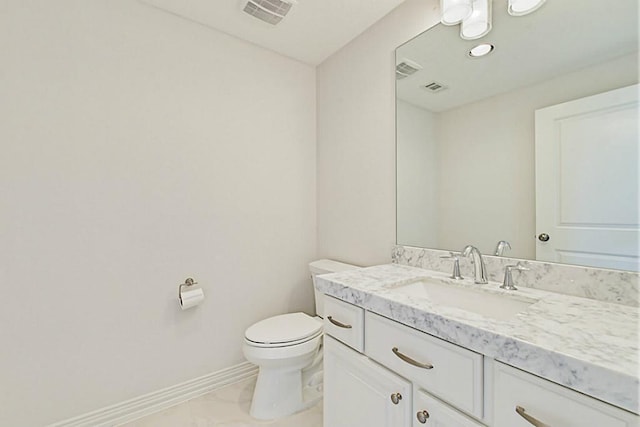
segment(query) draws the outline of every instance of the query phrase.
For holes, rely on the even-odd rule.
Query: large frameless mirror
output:
[[[492,30],[478,40],[462,40],[459,27],[439,24],[396,49],[397,79],[397,244],[457,251],[471,243],[487,254],[625,270],[639,271],[638,78],[638,4],[636,0],[609,2],[593,0],[548,0],[538,10],[525,16],[509,16],[506,0],[492,1]],[[479,44],[488,44],[489,54],[475,58],[468,53]]]

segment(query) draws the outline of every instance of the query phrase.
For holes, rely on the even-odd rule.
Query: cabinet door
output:
[[[638,426],[640,418],[633,414],[535,376],[503,364],[496,362],[494,372],[494,427],[530,427],[534,426],[551,427],[627,427]]]
[[[352,350],[329,336],[325,336],[324,359],[324,427],[411,427],[411,384],[362,355]]]
[[[431,426],[444,427],[484,427],[480,424],[426,393],[422,390],[414,389],[413,420],[413,427]]]

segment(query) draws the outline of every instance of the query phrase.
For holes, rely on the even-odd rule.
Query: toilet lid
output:
[[[313,337],[317,335],[321,332],[323,325],[321,321],[301,312],[275,316],[258,322],[253,325],[246,330],[245,335],[247,340],[258,343],[270,344],[287,343],[304,340],[306,338]]]

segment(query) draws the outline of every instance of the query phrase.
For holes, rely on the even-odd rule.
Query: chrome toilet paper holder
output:
[[[179,285],[178,294],[179,299],[181,302],[182,298],[182,288],[185,287],[190,287],[196,284],[199,284],[193,278],[189,277],[188,276],[185,280],[185,282]]]

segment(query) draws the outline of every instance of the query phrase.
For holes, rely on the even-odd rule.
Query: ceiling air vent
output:
[[[420,65],[412,61],[405,59],[404,58],[401,62],[396,65],[396,77],[398,80],[403,79],[409,76],[423,68]]]
[[[249,0],[244,7],[243,11],[256,18],[273,25],[277,24],[285,17],[292,7],[292,2],[290,2],[279,0]]]
[[[434,93],[442,91],[448,88],[447,87],[447,86],[437,82],[432,82],[423,86],[424,89],[430,92]]]

